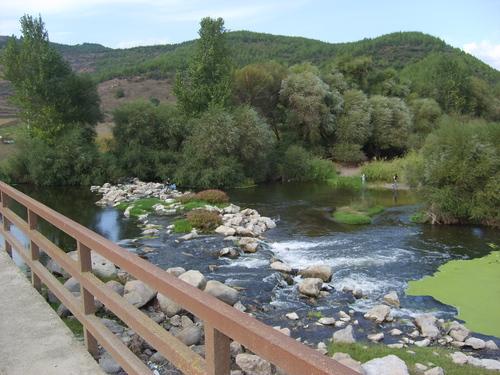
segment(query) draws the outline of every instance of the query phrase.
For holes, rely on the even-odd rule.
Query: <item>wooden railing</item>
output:
[[[0,182],[0,211],[3,221],[0,233],[4,238],[6,251],[10,253],[14,249],[31,269],[33,287],[40,291],[43,284],[60,300],[83,325],[85,344],[89,352],[95,356],[98,352],[98,343],[130,374],[151,374],[151,370],[116,336],[94,314],[94,298],[101,302],[116,316],[185,374],[229,375],[231,362],[229,343],[234,340],[291,375],[335,374],[340,375],[353,375],[358,373],[350,369],[228,305],[208,294],[184,282],[77,223],[25,195],[5,183]],[[91,252],[96,252],[130,274],[171,299],[204,322],[205,342],[205,358],[200,356],[106,285],[92,273]],[[40,233],[38,222],[40,218],[72,237],[77,243],[78,261],[73,260],[61,249]],[[42,250],[81,284],[81,300],[77,298],[60,283],[39,261]],[[11,232],[12,226],[17,227],[29,241],[28,249]],[[27,222],[12,209],[13,201],[25,208]]]

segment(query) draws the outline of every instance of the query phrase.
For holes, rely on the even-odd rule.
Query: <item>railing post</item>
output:
[[[8,196],[2,191],[0,191],[1,204],[3,208],[7,208],[8,206]],[[10,231],[10,223],[8,219],[3,214],[3,231],[6,233]],[[5,237],[4,238],[4,248],[7,253],[12,257],[12,247]]]
[[[207,368],[207,375],[229,375],[231,362],[230,353],[230,345],[231,339],[219,331],[209,323],[205,322],[204,324],[205,338],[205,356]]]
[[[28,208],[28,222],[30,231],[33,231],[37,229],[38,220],[38,216]],[[30,256],[32,261],[38,261],[40,256],[40,250],[37,244],[35,244],[31,239],[30,244]],[[32,284],[34,288],[41,292],[41,281],[37,274],[32,269],[31,272],[32,280]]]
[[[79,271],[83,273],[84,272],[92,272],[91,250],[79,241],[78,240],[77,245],[79,264]],[[95,310],[95,305],[94,296],[86,289],[81,285],[80,288],[81,292],[81,296],[83,307],[83,311],[85,315],[89,315],[94,314]],[[97,341],[91,333],[87,329],[87,327],[84,327],[84,339],[86,347],[90,354],[97,358],[98,355],[98,346]]]

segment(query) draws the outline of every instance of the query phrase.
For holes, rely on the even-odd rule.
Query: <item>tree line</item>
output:
[[[443,201],[444,187],[438,183],[434,192],[430,192],[435,184],[426,167],[444,165],[436,148],[444,141],[443,119],[456,123],[470,122],[464,116],[498,120],[500,114],[498,97],[488,82],[472,74],[471,67],[461,61],[432,54],[403,72],[377,67],[370,56],[343,55],[320,66],[305,62],[289,66],[273,60],[236,67],[232,58],[223,19],[204,18],[201,22],[196,48],[186,68],[177,72],[175,83],[176,104],[141,101],[125,104],[114,112],[113,138],[102,153],[95,144],[95,126],[101,117],[96,86],[89,77],[75,74],[57,51],[51,46],[42,19],[25,16],[21,19],[22,39],[10,40],[3,54],[4,76],[14,84],[14,98],[26,126],[26,137],[21,141],[19,153],[2,167],[3,176],[14,181],[46,185],[87,184],[133,176],[148,180],[172,180],[183,186],[195,188],[232,187],[277,180],[288,181],[323,180],[336,177],[332,160],[355,165],[373,158],[391,158],[405,155],[410,150],[418,150],[425,163],[413,167],[420,185],[427,189],[429,203]],[[493,158],[486,177],[498,180],[498,143],[493,143],[489,158]],[[499,201],[498,184],[485,182],[494,189],[478,199],[489,199],[487,206]],[[473,132],[481,126],[456,126],[455,132]],[[483,150],[478,146],[464,149],[479,154]],[[489,122],[485,129],[498,129],[498,123]],[[499,138],[483,137],[484,142],[496,142]],[[449,153],[458,152],[459,148],[451,147]],[[468,212],[464,217],[473,218]]]

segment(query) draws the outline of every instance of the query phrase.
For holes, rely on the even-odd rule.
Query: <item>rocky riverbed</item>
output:
[[[336,256],[334,264],[328,257],[318,257],[316,248],[332,243],[326,237],[312,243],[289,240],[291,234],[284,235],[279,215],[268,219],[278,226],[274,229],[267,219],[257,220],[273,212],[265,207],[254,206],[247,210],[244,204],[206,207],[217,212],[223,222],[215,234],[196,233],[180,234],[173,233],[172,221],[185,214],[177,200],[185,194],[161,184],[151,184],[133,181],[119,186],[93,187],[107,200],[99,202],[106,207],[112,207],[119,204],[133,205],[135,201],[150,197],[164,201],[145,217],[126,215],[126,210],[121,210],[122,221],[139,226],[140,236],[127,239],[118,236],[119,244],[165,269],[192,272],[201,272],[206,282],[217,281],[237,293],[238,299],[235,306],[313,347],[324,352],[327,343],[334,339],[351,338],[362,345],[373,342],[407,351],[427,345],[431,348],[446,347],[464,355],[453,354],[454,360],[483,368],[496,365],[500,354],[488,337],[471,333],[461,341],[451,334],[453,309],[433,314],[439,335],[428,338],[417,323],[418,315],[424,315],[415,308],[415,300],[406,296],[397,282],[392,282],[395,291],[383,288],[384,293],[377,292],[378,280],[367,282],[354,276],[359,275],[359,266],[367,261],[362,256],[344,270],[338,266],[338,260],[348,259]],[[156,294],[140,308],[158,321],[165,317],[161,324],[176,335],[190,325],[186,315],[201,331],[200,341],[192,348],[202,351],[203,346],[202,323],[193,316],[184,312],[169,316],[176,310],[163,299],[163,310],[160,304],[161,297]],[[126,342],[134,347],[144,361],[161,373],[176,373],[166,362],[154,362],[161,357],[125,327],[116,328]],[[264,374],[271,373],[267,366],[242,348],[242,352],[234,353],[234,371],[256,373],[252,366],[263,367]],[[337,235],[335,241],[340,247],[356,254],[357,248],[351,248],[346,235]],[[133,283],[127,287],[129,298],[142,302],[134,289],[147,289]],[[129,277],[115,267],[117,282],[125,289]],[[372,260],[382,266],[389,258],[378,251],[371,255]],[[374,233],[369,237],[372,241],[385,235],[378,230],[380,219],[375,219]],[[99,314],[105,319],[113,320],[101,306]],[[391,280],[391,270],[383,268],[386,279]],[[383,215],[388,220],[396,216],[389,210]],[[363,240],[365,233],[359,230],[355,238]],[[253,233],[237,232],[238,227],[249,229]],[[113,362],[104,354],[104,366]],[[336,359],[347,359],[346,355],[336,354]],[[253,232],[256,224],[264,230]],[[311,215],[306,209],[302,215]],[[245,251],[246,244],[253,245]],[[103,212],[115,212],[105,208]],[[96,260],[96,266],[104,262]],[[199,331],[193,327],[190,332]],[[156,292],[150,291],[148,297]],[[430,257],[437,256],[431,252]]]

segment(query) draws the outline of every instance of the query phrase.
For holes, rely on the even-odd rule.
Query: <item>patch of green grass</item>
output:
[[[333,187],[335,188],[339,188],[356,190],[360,190],[362,187],[361,177],[357,176],[337,176],[327,180],[328,184]]]
[[[134,206],[130,211],[130,216],[138,217],[144,214],[149,213],[153,211],[153,207],[157,204],[162,204],[166,206],[165,202],[157,198],[145,198],[130,202],[122,202],[116,207],[124,212],[129,206]]]
[[[351,209],[347,207],[343,207],[333,212],[332,216],[335,221],[342,224],[357,225],[371,224],[371,218],[367,215]]]
[[[202,200],[192,200],[182,205],[184,210],[190,211],[194,209],[200,208],[204,208],[207,205],[213,206],[221,208],[228,206],[228,203],[218,203],[212,204],[206,201]]]
[[[307,315],[308,318],[311,319],[321,319],[323,317],[321,311],[309,311]]]
[[[330,343],[328,346],[329,354],[331,355],[336,352],[341,352],[348,353],[354,359],[363,363],[372,359],[382,357],[393,354],[397,356],[407,364],[410,374],[415,375],[419,374],[415,368],[416,362],[427,365],[430,361],[436,366],[443,368],[446,374],[461,375],[492,375],[498,372],[490,371],[468,365],[460,365],[454,364],[449,356],[452,352],[457,351],[438,347],[427,347],[421,348],[414,346],[410,348],[396,349],[390,348],[382,344],[365,344],[361,343],[349,344],[334,344]],[[408,353],[408,349],[416,353],[414,354]],[[439,354],[435,356],[434,352]]]
[[[189,221],[186,219],[180,219],[173,222],[174,228],[175,229],[173,229],[175,233],[190,233],[193,228]]]
[[[431,296],[445,304],[455,306],[459,312],[458,318],[464,321],[466,326],[473,331],[488,335],[500,336],[500,299],[494,296],[500,296],[500,251],[494,251],[485,257],[467,260],[453,260],[439,267],[436,274],[416,281],[410,281],[408,285],[407,294],[415,296]]]
[[[378,206],[373,206],[363,211],[362,212],[371,217],[375,216],[384,212],[385,208],[383,206],[377,205]]]
[[[72,332],[75,336],[79,337],[83,336],[83,326],[76,318],[72,317],[67,317],[69,318],[64,318],[62,319],[63,321]]]
[[[410,221],[414,223],[421,224],[423,224],[427,222],[427,214],[426,216],[425,212],[419,211],[410,216]]]

